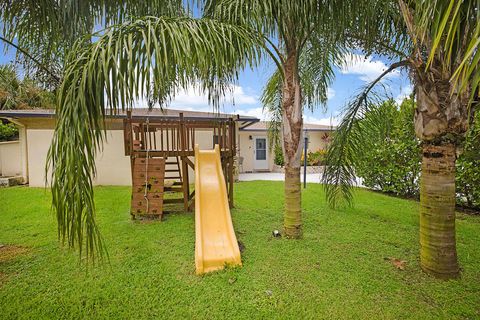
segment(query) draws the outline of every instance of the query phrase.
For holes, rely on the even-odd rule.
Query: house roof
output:
[[[209,112],[191,111],[172,109],[168,108],[162,109],[157,108],[150,110],[147,108],[134,108],[132,111],[132,118],[142,118],[146,117],[153,118],[175,118],[180,116],[180,113],[183,113],[184,118],[191,120],[202,120],[225,119],[232,118],[239,123],[239,127],[242,129],[254,123],[259,121],[259,119],[255,117],[215,112]],[[0,117],[9,118],[55,118],[55,110],[51,109],[23,109],[21,110],[0,110]],[[117,118],[122,119],[126,117],[126,111],[118,111],[117,113],[111,114],[107,112],[109,118]]]
[[[264,121],[260,121],[257,117],[215,112],[207,112],[180,110],[167,108],[163,109],[155,108],[151,110],[147,108],[134,108],[132,111],[132,118],[142,118],[146,117],[153,118],[175,118],[180,116],[181,112],[185,118],[191,120],[202,120],[225,119],[232,118],[239,123],[239,129],[243,131],[268,131],[268,122]],[[55,118],[55,110],[51,109],[22,109],[20,110],[0,110],[0,118],[51,118]],[[303,129],[309,131],[330,131],[335,129],[335,126],[304,123]],[[126,111],[119,111],[114,114],[108,114],[107,117],[112,118],[122,119],[126,117]]]
[[[303,126],[303,130],[310,131],[330,131],[335,129],[335,126],[333,126],[314,124],[304,123]],[[257,122],[252,124],[247,127],[240,129],[243,131],[267,131],[268,129],[268,122],[264,121],[259,121]]]

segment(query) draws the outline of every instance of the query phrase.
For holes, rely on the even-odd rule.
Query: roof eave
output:
[[[52,119],[56,118],[56,114],[51,112],[13,112],[7,111],[1,112],[0,110],[0,118],[9,118],[13,119],[26,118],[43,118]],[[232,119],[237,122],[247,123],[248,124],[242,127],[246,127],[254,123],[259,121],[259,119],[255,118],[236,116],[233,115],[231,116],[204,117],[200,116],[185,116],[184,119],[189,120],[204,121],[227,120]],[[174,120],[180,117],[177,115],[132,115],[132,118],[138,120],[145,119]],[[107,118],[112,119],[124,119],[128,116],[124,114],[115,114],[113,115],[106,115]]]

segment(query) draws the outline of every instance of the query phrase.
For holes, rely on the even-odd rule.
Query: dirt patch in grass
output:
[[[3,263],[13,259],[20,255],[26,254],[28,252],[28,248],[20,246],[10,245],[6,245],[0,244],[0,263]],[[2,278],[1,274],[0,276],[0,280]]]
[[[0,244],[0,266],[4,263],[8,262],[12,260],[21,255],[28,253],[29,249],[26,247],[19,246],[13,245],[8,245]],[[9,275],[10,274],[0,271],[0,287],[1,287],[8,281]]]

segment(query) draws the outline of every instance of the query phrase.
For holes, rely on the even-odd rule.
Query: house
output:
[[[35,110],[6,110],[0,111],[0,118],[8,119],[19,126],[19,141],[0,142],[0,176],[21,176],[25,182],[32,186],[39,187],[45,185],[45,177],[46,157],[54,133],[55,123],[55,112],[51,110],[33,109]],[[187,111],[170,109],[161,110],[157,109],[151,110],[138,108],[133,110],[132,117],[141,117],[173,119],[179,117],[181,112],[186,119],[204,119],[233,118],[236,123],[238,170],[242,172],[271,171],[274,165],[274,157],[268,141],[268,122],[261,122],[258,118],[246,116],[217,113]],[[125,113],[120,113],[107,116],[107,140],[102,151],[96,159],[97,173],[95,184],[100,185],[131,185],[130,164],[130,158],[124,153],[123,121],[126,117]],[[303,129],[308,132],[309,140],[308,150],[314,151],[325,148],[331,135],[332,127],[328,126],[305,124]],[[195,140],[199,145],[201,149],[213,148],[215,141],[213,130],[198,130],[195,134]]]
[[[238,156],[241,160],[240,171],[243,172],[268,171],[272,171],[274,167],[274,156],[268,141],[268,122],[259,121],[251,124],[239,130],[238,149]],[[305,123],[303,129],[308,138],[308,144],[307,151],[313,151],[324,150],[327,146],[334,128],[330,126]]]

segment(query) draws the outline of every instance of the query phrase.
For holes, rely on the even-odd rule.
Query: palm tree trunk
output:
[[[459,272],[459,266],[457,260],[455,232],[455,172],[456,150],[454,144],[436,145],[425,143],[423,147],[423,154],[420,199],[420,224],[421,266],[424,271],[440,278],[453,278],[458,276]]]
[[[423,151],[420,193],[420,261],[422,269],[426,272],[440,278],[453,278],[459,276],[459,267],[457,259],[455,232],[455,199],[456,195],[455,182],[456,144],[463,140],[468,123],[467,108],[468,94],[457,95],[450,85],[450,75],[441,74],[443,64],[442,60],[435,60],[427,72],[423,73],[417,70],[425,70],[423,65],[416,70],[416,88],[417,106],[415,114],[415,130],[417,137],[423,141]]]
[[[303,119],[302,114],[301,91],[300,82],[298,72],[298,62],[296,50],[287,50],[287,58],[285,64],[285,78],[283,86],[282,113],[283,148],[285,161],[285,201],[284,224],[284,232],[286,237],[291,238],[298,238],[302,236],[301,201],[300,165],[301,153],[302,149],[301,140]]]

